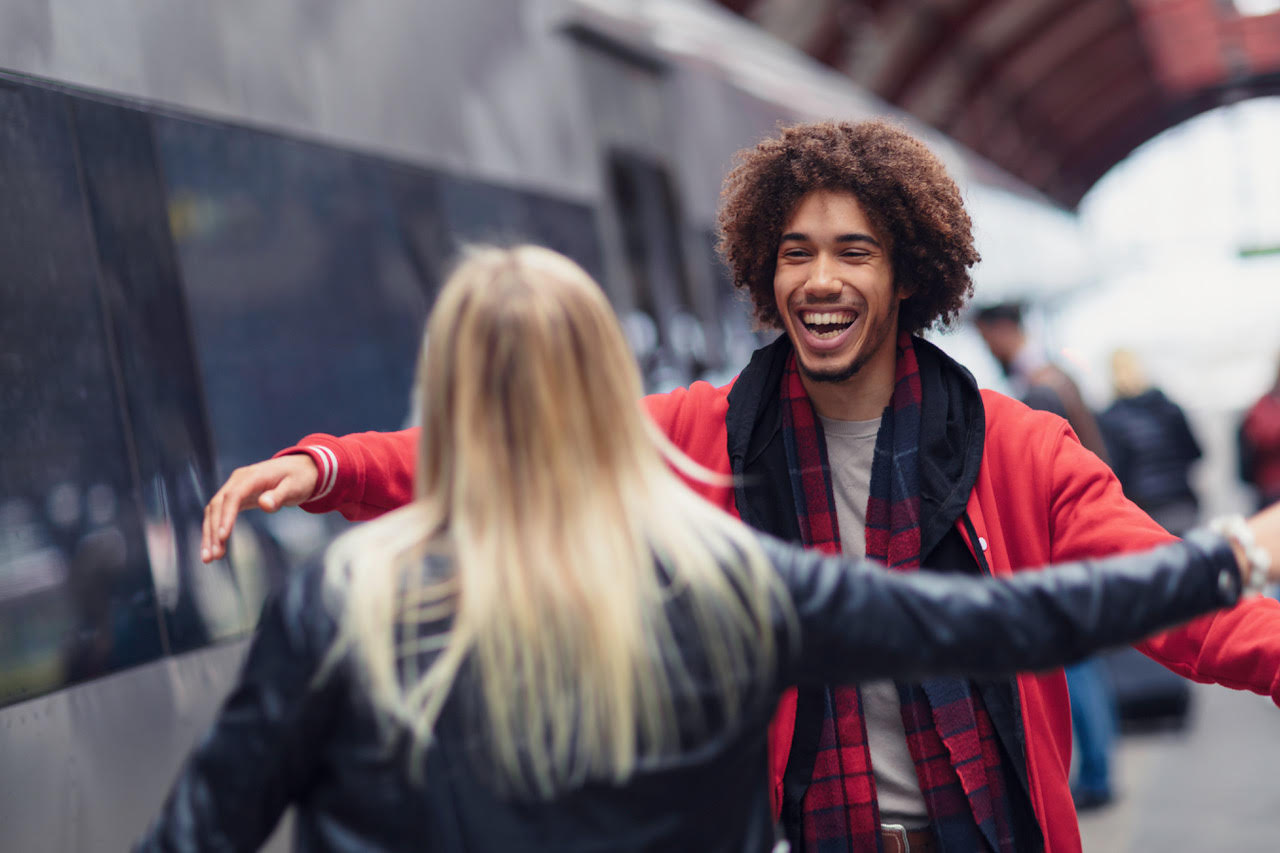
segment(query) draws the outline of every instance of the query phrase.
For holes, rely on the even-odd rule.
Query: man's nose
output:
[[[834,260],[822,252],[816,256],[810,270],[810,274],[805,284],[806,295],[817,298],[828,298],[839,295],[842,289],[842,283],[839,278]]]

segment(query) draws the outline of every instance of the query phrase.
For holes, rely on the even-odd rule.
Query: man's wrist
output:
[[[286,448],[274,454],[273,459],[291,455],[305,455],[311,460],[316,469],[316,480],[311,494],[300,502],[304,504],[309,503],[325,498],[333,489],[337,479],[337,459],[333,449],[319,443],[312,441],[307,443]]]

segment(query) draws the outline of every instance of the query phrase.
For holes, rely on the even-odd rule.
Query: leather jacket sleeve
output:
[[[888,677],[909,678],[945,674],[990,675],[1048,668],[1077,660],[1101,648],[1127,643],[1214,609],[1233,604],[1240,595],[1240,575],[1233,553],[1224,538],[1197,530],[1186,539],[1142,553],[1069,563],[999,579],[963,577],[927,572],[890,572],[863,560],[825,555],[766,539],[765,548],[789,591],[798,617],[798,638],[780,626],[783,649],[780,684],[840,683]]]
[[[314,681],[337,628],[320,598],[320,565],[304,567],[265,606],[238,680],[211,729],[191,754],[169,795],[159,816],[135,851],[258,851],[290,804],[299,797],[311,777],[340,686],[340,668],[318,685]]]

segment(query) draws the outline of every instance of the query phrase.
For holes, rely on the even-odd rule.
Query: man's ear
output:
[[[895,283],[896,295],[899,303],[914,295],[917,289],[914,285],[910,284]]]

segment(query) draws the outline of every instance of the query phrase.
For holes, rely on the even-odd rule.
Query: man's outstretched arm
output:
[[[258,508],[271,513],[283,506],[299,506],[312,513],[337,511],[351,521],[370,519],[404,505],[413,500],[419,427],[395,432],[361,432],[337,437],[325,434],[309,434],[296,445],[280,451],[272,459],[236,469],[207,505],[203,525],[202,558],[206,563],[224,556],[226,544],[240,510]],[[642,402],[649,415],[670,440],[704,466],[727,468],[727,460],[720,460],[727,389],[717,389],[701,381],[690,388],[645,397]],[[702,486],[700,490],[721,505],[731,501],[731,489]]]
[[[206,563],[225,555],[226,544],[240,510],[258,508],[271,513],[284,506],[300,506],[310,512],[337,511],[350,520],[368,520],[407,503],[412,499],[418,428],[394,432],[365,432],[337,438],[323,434],[311,434],[294,446],[280,451],[272,459],[236,469],[205,507],[201,556]]]
[[[1137,649],[1180,675],[1201,683],[1214,683],[1267,695],[1280,705],[1280,605],[1273,598],[1251,597],[1233,608],[1203,616],[1137,644]],[[1056,473],[1051,523],[1052,558],[1055,562],[1148,547],[1171,537],[1123,496],[1119,484],[1078,444],[1060,436],[1055,450],[1051,455]]]

